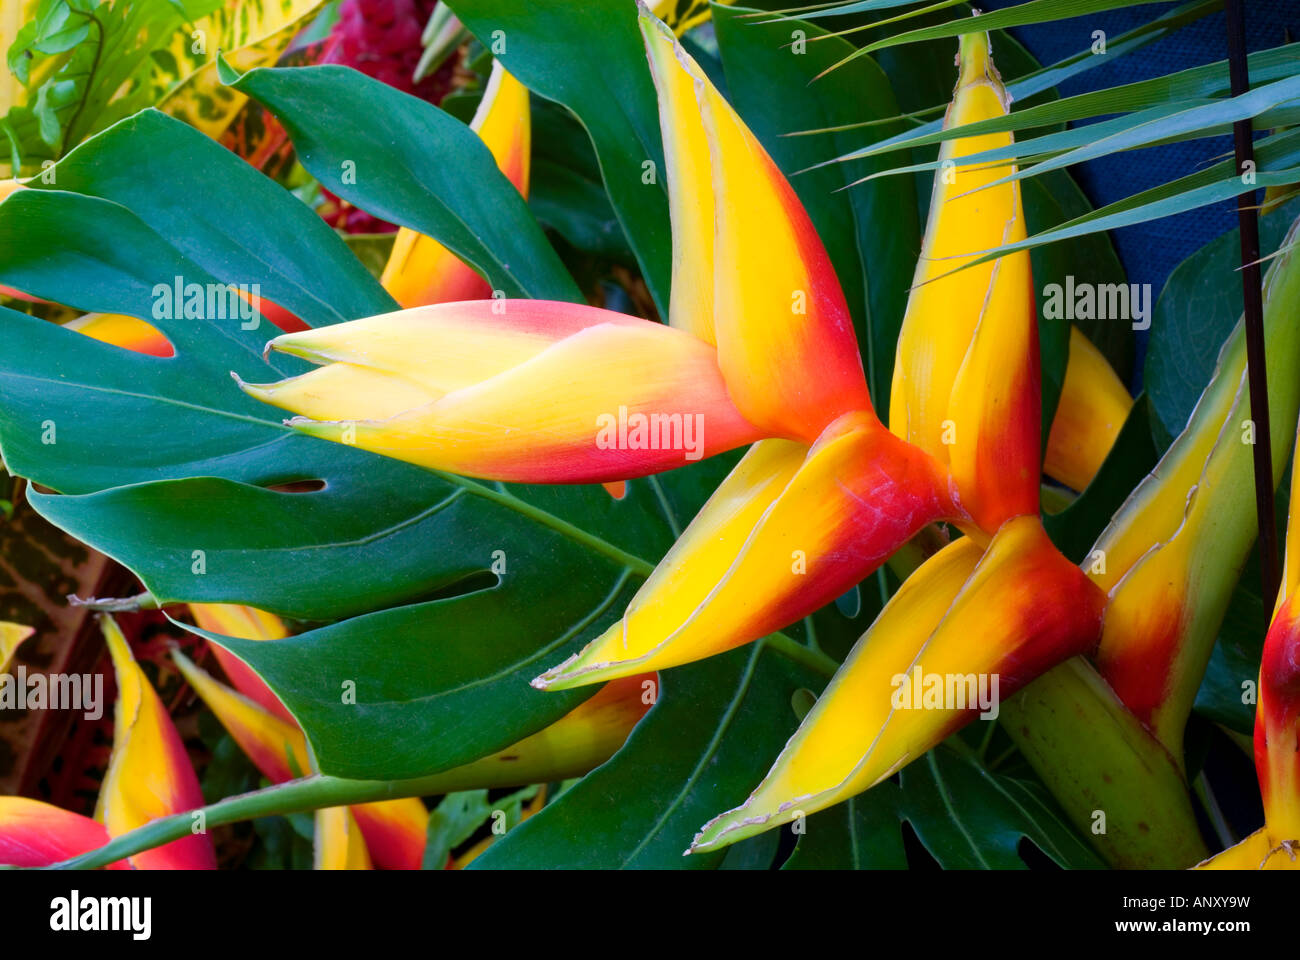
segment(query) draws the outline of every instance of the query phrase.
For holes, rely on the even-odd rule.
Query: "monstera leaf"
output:
[[[342,243],[302,204],[199,134],[158,114],[145,114],[87,143],[58,166],[58,189],[22,191],[0,209],[0,234],[17,254],[3,265],[5,283],[88,310],[128,313],[154,322],[176,350],[169,359],[133,354],[11,310],[0,315],[9,349],[0,372],[0,440],[8,467],[57,493],[32,493],[32,504],[54,522],[132,568],[161,601],[237,601],[306,620],[353,619],[301,636],[274,653],[291,655],[283,673],[262,648],[249,656],[300,714],[326,772],[404,777],[484,755],[556,719],[591,692],[542,696],[524,683],[552,656],[582,645],[616,617],[683,521],[662,512],[673,499],[656,481],[637,482],[621,502],[597,488],[511,489],[438,474],[296,434],[236,388],[230,373],[255,381],[292,372],[292,364],[261,358],[267,333],[256,314],[197,320],[167,308],[176,284],[256,286],[313,324],[387,311],[394,305]],[[195,180],[127,175],[118,160],[124,153],[192,173]],[[303,673],[303,656],[323,666],[334,650],[342,661],[339,677]],[[492,709],[502,722],[456,730],[494,696],[502,697]],[[387,653],[377,662],[356,655],[378,633]],[[371,748],[376,738],[407,746],[380,760]],[[357,684],[354,704],[340,695],[345,680]],[[378,724],[362,736],[362,715]],[[236,221],[218,211],[244,210]],[[490,197],[495,179],[476,192]]]

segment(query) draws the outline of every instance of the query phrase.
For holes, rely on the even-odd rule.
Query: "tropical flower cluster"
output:
[[[1255,540],[1247,338],[1238,324],[1185,424],[1084,550],[1068,550],[1045,499],[1043,478],[1093,498],[1138,409],[1101,351],[1073,327],[1055,411],[1044,417],[1046,343],[1037,310],[1026,173],[1016,161],[1011,93],[994,63],[995,37],[972,21],[956,39],[955,88],[942,119],[926,222],[893,348],[892,380],[876,392],[844,278],[800,194],[684,32],[702,19],[694,6],[665,20],[638,6],[634,22],[654,94],[672,252],[664,322],[634,314],[635,282],[619,298],[526,295],[518,261],[489,250],[470,206],[400,227],[369,300],[389,307],[320,323],[304,285],[275,285],[257,314],[278,324],[261,360],[245,344],[195,368],[202,390],[227,391],[234,415],[277,432],[240,449],[310,449],[312,468],[272,459],[229,471],[216,447],[177,473],[163,451],[156,478],[80,488],[41,472],[40,451],[22,435],[43,400],[15,402],[0,434],[11,469],[49,487],[52,519],[66,500],[162,518],[206,482],[210,510],[232,497],[259,510],[319,496],[293,487],[354,456],[390,479],[363,493],[369,504],[415,498],[416,475],[458,485],[443,500],[417,503],[416,519],[438,515],[465,529],[464,501],[516,508],[556,536],[598,546],[620,569],[590,613],[578,604],[505,669],[449,658],[429,692],[411,695],[402,670],[421,677],[418,650],[516,643],[529,630],[535,594],[511,595],[519,563],[568,562],[555,544],[521,561],[504,549],[384,594],[315,602],[328,616],[301,615],[289,595],[252,586],[173,586],[141,574],[156,600],[203,638],[224,681],[177,649],[170,664],[269,785],[263,791],[207,805],[175,723],[112,617],[100,617],[117,680],[113,747],[93,818],[24,796],[0,797],[0,862],[28,867],[64,862],[137,869],[216,867],[209,825],[253,815],[314,810],[317,867],[402,869],[465,864],[493,846],[494,835],[458,857],[434,843],[427,797],[599,777],[635,747],[669,752],[658,697],[692,666],[750,649],[745,684],[769,651],[830,677],[806,702],[736,795],[666,837],[696,860],[859,797],[888,797],[940,743],[987,746],[1001,715],[1016,748],[1080,835],[1097,805],[1109,805],[1113,831],[1090,839],[1099,857],[1120,866],[1293,867],[1299,838],[1300,482],[1293,481],[1285,570],[1258,669],[1253,751],[1267,823],[1211,859],[1192,814],[1183,738],[1240,570]],[[470,120],[493,203],[518,215],[534,187],[537,117],[529,85],[549,94],[543,70],[496,50]],[[1296,220],[1268,267],[1262,290],[1275,487],[1286,470],[1300,408]],[[405,740],[445,739],[438,761],[364,765],[348,720],[405,699],[431,701],[501,682],[500,700],[532,718],[518,728],[489,715],[440,714],[440,730],[392,726],[395,754],[424,757]],[[650,561],[582,529],[564,494],[586,484],[584,510],[618,518],[645,489],[667,504],[661,476],[729,465]],[[129,351],[137,369],[185,360],[199,345],[122,294],[56,329],[72,349]],[[899,583],[840,661],[782,631],[810,630],[820,612],[889,577]],[[367,533],[335,506],[295,516],[285,557],[319,549],[312,523],[335,523],[349,546],[384,538],[416,518]],[[504,850],[565,831],[564,796],[581,796],[585,779],[555,798],[540,790]],[[339,651],[348,636],[381,647],[391,632],[419,638],[394,655],[404,669],[363,677],[367,650]],[[19,216],[58,201],[31,179],[11,181],[3,206]],[[48,300],[47,276],[22,264],[0,276],[29,305]],[[278,105],[293,97],[225,64],[227,84]],[[303,157],[332,155],[302,118],[286,123]],[[481,639],[451,604],[494,605]],[[256,572],[294,582],[338,574],[307,567]],[[467,2],[464,20],[476,35],[496,21]],[[0,632],[0,654],[12,654],[30,630]],[[199,553],[237,564],[239,545]],[[443,15],[438,27],[462,39],[465,27]],[[364,484],[325,477],[324,492]],[[340,621],[298,631],[291,619]],[[660,752],[645,777],[673,768]],[[595,560],[572,575],[598,582]],[[183,557],[188,540],[156,548]]]

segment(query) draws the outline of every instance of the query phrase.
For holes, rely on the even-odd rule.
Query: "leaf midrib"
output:
[[[984,856],[974,838],[966,828],[963,820],[951,802],[950,795],[950,790],[939,768],[935,758],[935,753],[933,750],[928,753],[926,758],[938,788],[938,793],[952,822],[970,847],[975,857],[984,869],[992,869],[991,865]]]
[[[680,788],[676,795],[641,841],[622,861],[620,869],[627,868],[632,861],[661,830],[669,817],[681,804],[716,752],[724,734],[729,728],[741,703],[749,689],[758,660],[764,648],[762,641],[755,643],[745,669],[725,711],[715,728],[713,736],[692,770],[690,775]]]

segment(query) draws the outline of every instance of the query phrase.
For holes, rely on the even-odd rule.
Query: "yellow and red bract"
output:
[[[381,278],[384,287],[403,308],[454,301],[483,299],[493,295],[489,282],[434,239],[404,226],[398,232]],[[491,151],[499,168],[525,199],[529,195],[531,124],[528,90],[504,69],[500,61],[495,61],[481,102],[470,125]]]
[[[1038,512],[1040,477],[1040,367],[1033,287],[1028,252],[1013,253],[987,263],[967,266],[980,252],[1026,238],[1026,229],[1018,182],[991,185],[1016,169],[1012,166],[958,167],[955,162],[966,155],[1010,145],[1013,136],[1006,133],[955,138],[943,142],[922,249],[898,342],[891,395],[890,426],[894,433],[922,448],[950,468],[965,511],[985,534],[992,534],[1007,518]],[[973,33],[961,37],[957,88],[945,118],[944,128],[991,119],[1006,114],[1010,101],[989,55],[987,34]]]
[[[105,614],[100,620],[115,671],[118,695],[115,711],[113,748],[93,819],[42,802],[22,797],[0,797],[0,863],[21,866],[44,866],[93,850],[121,835],[158,818],[203,807],[203,799],[197,779],[182,742],[164,706],[133,657],[129,645],[114,621]],[[111,868],[164,869],[216,869],[216,859],[209,836],[198,821],[193,834],[113,864]]]
[[[761,434],[734,406],[710,345],[672,327],[588,306],[533,300],[492,300],[438,304],[278,337],[269,346],[326,366],[276,384],[240,384],[252,396],[304,415],[287,422],[305,432],[432,468],[496,480],[526,482],[605,482],[662,471],[748,443]]]
[[[832,424],[812,447],[785,440],[765,440],[753,447],[720,486],[639,591],[622,620],[571,658],[534,680],[534,687],[560,689],[624,675],[633,670],[660,669],[709,656],[764,636],[830,602],[877,567],[928,520],[955,512],[943,478],[932,459],[883,430],[868,411],[848,413]]]
[[[693,853],[732,843],[839,802],[872,787],[918,757],[980,713],[1068,657],[1091,651],[1097,643],[1105,596],[1049,542],[1037,515],[1009,519],[984,550],[971,538],[961,538],[927,560],[905,582],[847,658],[766,777],[744,804],[706,824],[690,847]],[[914,702],[922,688],[941,692],[934,702]],[[981,684],[992,703],[979,703]]]
[[[1249,493],[1253,486],[1252,431],[1244,329],[1240,323],[1223,347],[1216,370],[1181,434],[1100,535],[1088,560],[1089,577],[1110,596],[1096,665],[1102,675],[1131,711],[1151,729],[1173,756],[1181,760],[1183,731],[1233,591],[1235,577],[1223,573],[1241,569],[1257,534],[1255,506]],[[1282,245],[1287,251],[1273,260],[1264,279],[1264,332],[1267,349],[1273,484],[1281,481],[1300,404],[1300,381],[1293,373],[1300,365],[1300,330],[1294,322],[1294,304],[1300,295],[1300,262],[1289,248],[1300,234],[1299,220]]]
[[[116,837],[163,816],[201,808],[205,804],[196,774],[166,708],[133,657],[125,637],[110,616],[100,618],[117,677],[113,752],[102,784],[95,817],[104,823],[110,836]],[[215,869],[216,861],[210,838],[200,823],[191,835],[130,857],[132,865],[139,869]]]
[[[41,801],[17,796],[0,796],[0,864],[21,867],[43,867],[96,849],[108,843],[111,838],[103,824],[95,820]],[[131,869],[125,860],[112,863],[107,869]]]

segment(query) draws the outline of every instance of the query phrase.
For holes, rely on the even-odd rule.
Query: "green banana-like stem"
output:
[[[1187,785],[1179,766],[1161,743],[1131,713],[1086,660],[1077,657],[1044,674],[1001,706],[1002,725],[1077,828],[1111,866],[1128,869],[1182,869],[1193,865],[1209,855],[1194,814]]]

